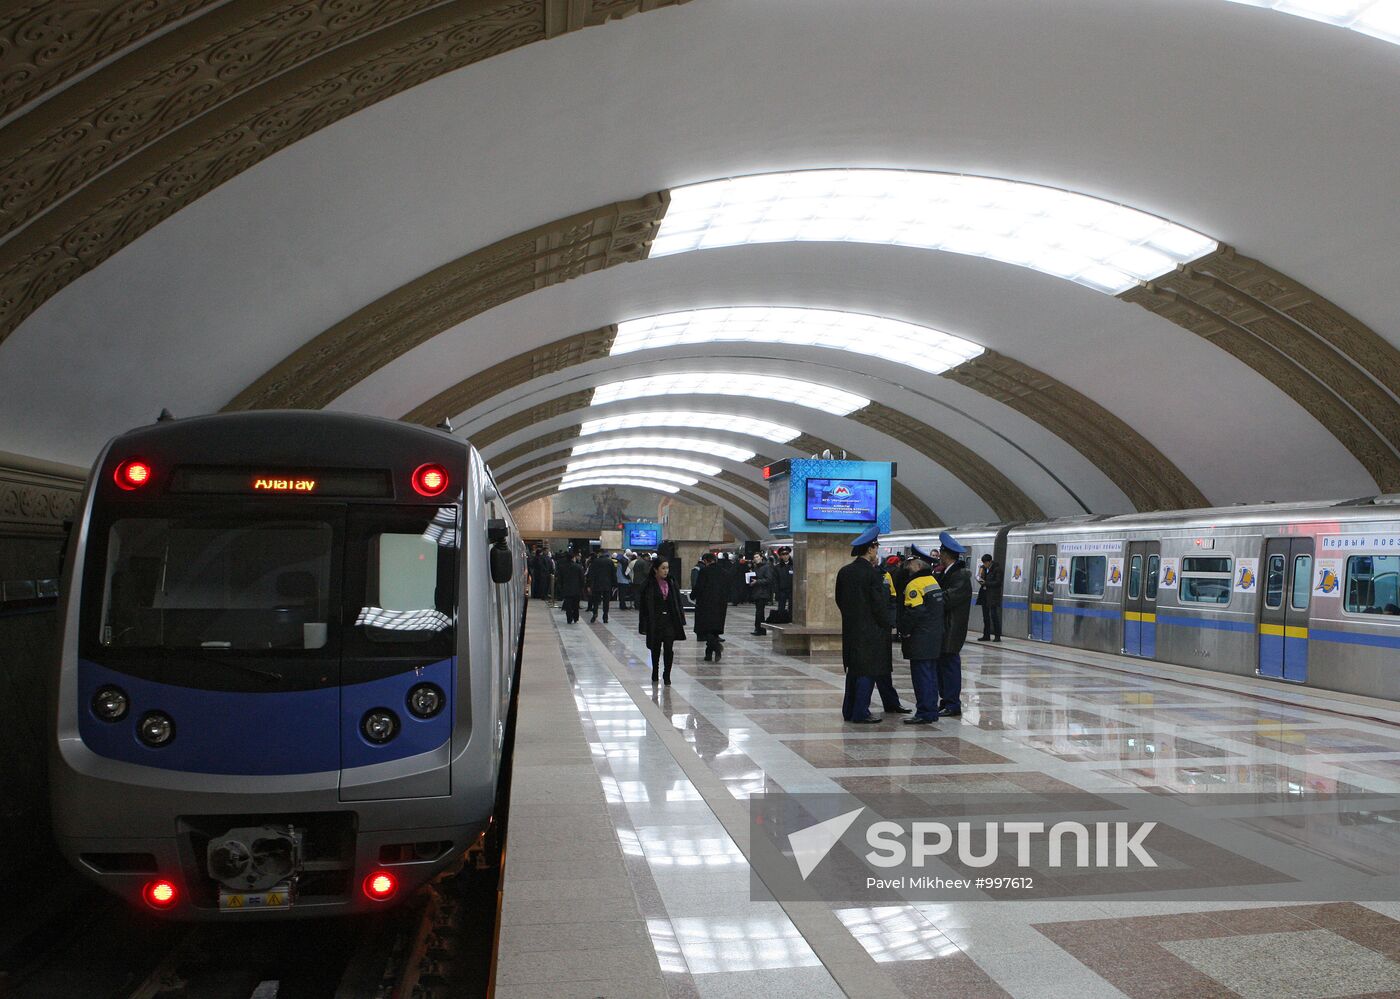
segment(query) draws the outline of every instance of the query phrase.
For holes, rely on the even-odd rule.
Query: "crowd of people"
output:
[[[852,541],[852,561],[837,573],[834,596],[842,618],[842,658],[846,676],[842,715],[851,724],[877,724],[885,719],[870,712],[871,699],[878,690],[885,715],[905,715],[905,725],[932,725],[941,717],[961,717],[961,651],[968,633],[974,577],[965,560],[966,548],[947,531],[941,533],[936,554],[913,544],[909,556],[880,559],[878,533],[872,528]],[[614,598],[620,610],[632,605],[638,611],[638,627],[650,651],[652,683],[671,684],[675,642],[686,640],[686,606],[669,560],[631,551],[552,554],[538,546],[529,557],[531,597],[562,606],[566,623],[578,623],[585,606],[592,622],[607,622]],[[791,622],[795,570],[788,547],[735,557],[729,553],[705,552],[690,573],[690,598],[696,639],[705,643],[704,661],[721,662],[729,607],[748,602],[754,606],[753,635],[766,635],[765,623]],[[978,641],[1001,642],[1001,567],[991,555],[984,555],[976,568],[977,602],[982,607],[983,635]],[[894,642],[909,665],[915,707],[904,707],[893,681]]]

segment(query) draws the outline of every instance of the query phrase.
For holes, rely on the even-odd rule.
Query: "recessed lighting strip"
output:
[[[1400,0],[1231,0],[1234,2],[1295,15],[1363,33],[1393,44],[1400,44]]]
[[[754,457],[757,452],[708,439],[654,435],[630,435],[624,437],[588,442],[576,446],[571,450],[574,457],[613,451],[634,450],[675,450],[704,454],[737,462],[746,462]]]
[[[566,468],[570,475],[595,470],[623,466],[642,467],[689,472],[706,476],[716,476],[724,469],[720,466],[670,455],[653,455],[638,453],[628,453],[583,458],[570,460]]]
[[[708,430],[735,433],[758,437],[776,443],[785,443],[801,436],[799,429],[747,416],[690,411],[653,411],[616,415],[583,421],[579,436],[626,430],[662,428],[684,428],[690,430]]]
[[[843,416],[869,405],[870,399],[834,387],[797,379],[732,371],[704,371],[648,376],[598,386],[594,392],[592,405],[642,398],[702,393],[739,396],[791,403]]]

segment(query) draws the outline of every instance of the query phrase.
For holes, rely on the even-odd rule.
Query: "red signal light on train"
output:
[[[118,466],[114,476],[116,484],[124,490],[130,491],[144,487],[151,481],[153,473],[150,464],[140,459],[128,459]]]
[[[168,880],[160,879],[147,884],[143,890],[143,896],[147,904],[157,909],[169,909],[178,901],[178,891],[174,884]]]
[[[412,478],[412,484],[415,491],[422,496],[431,497],[439,495],[445,491],[449,481],[446,469],[439,465],[430,463],[419,466],[414,472]]]
[[[376,871],[364,880],[363,890],[366,896],[372,900],[381,901],[387,900],[395,894],[398,886],[396,878],[387,871]]]

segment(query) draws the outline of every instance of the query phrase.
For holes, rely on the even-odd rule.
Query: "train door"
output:
[[[1155,658],[1156,605],[1160,564],[1160,544],[1156,542],[1130,542],[1128,551],[1127,584],[1124,588],[1124,654],[1150,658]]]
[[[1033,564],[1029,604],[1029,638],[1047,642],[1053,641],[1053,605],[1056,569],[1056,545],[1034,545],[1032,558]]]
[[[1313,541],[1309,538],[1273,538],[1266,541],[1263,566],[1264,584],[1260,608],[1258,672],[1260,676],[1296,682],[1306,682],[1308,661],[1308,620],[1312,581]]]

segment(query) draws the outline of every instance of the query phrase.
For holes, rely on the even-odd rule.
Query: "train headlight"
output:
[[[120,721],[128,714],[130,704],[129,699],[125,692],[117,687],[108,685],[98,689],[92,700],[92,710],[97,717],[105,721],[112,722]]]
[[[416,717],[422,719],[428,719],[437,715],[442,709],[445,703],[445,696],[439,687],[430,683],[422,683],[413,687],[409,692],[407,699],[407,704],[410,712]]]
[[[391,710],[384,708],[375,708],[367,712],[361,720],[361,730],[366,739],[375,744],[387,743],[397,734],[399,727],[398,717]]]
[[[151,711],[142,716],[138,725],[138,736],[142,742],[148,746],[157,748],[169,744],[175,736],[175,725],[173,720],[163,712]]]

